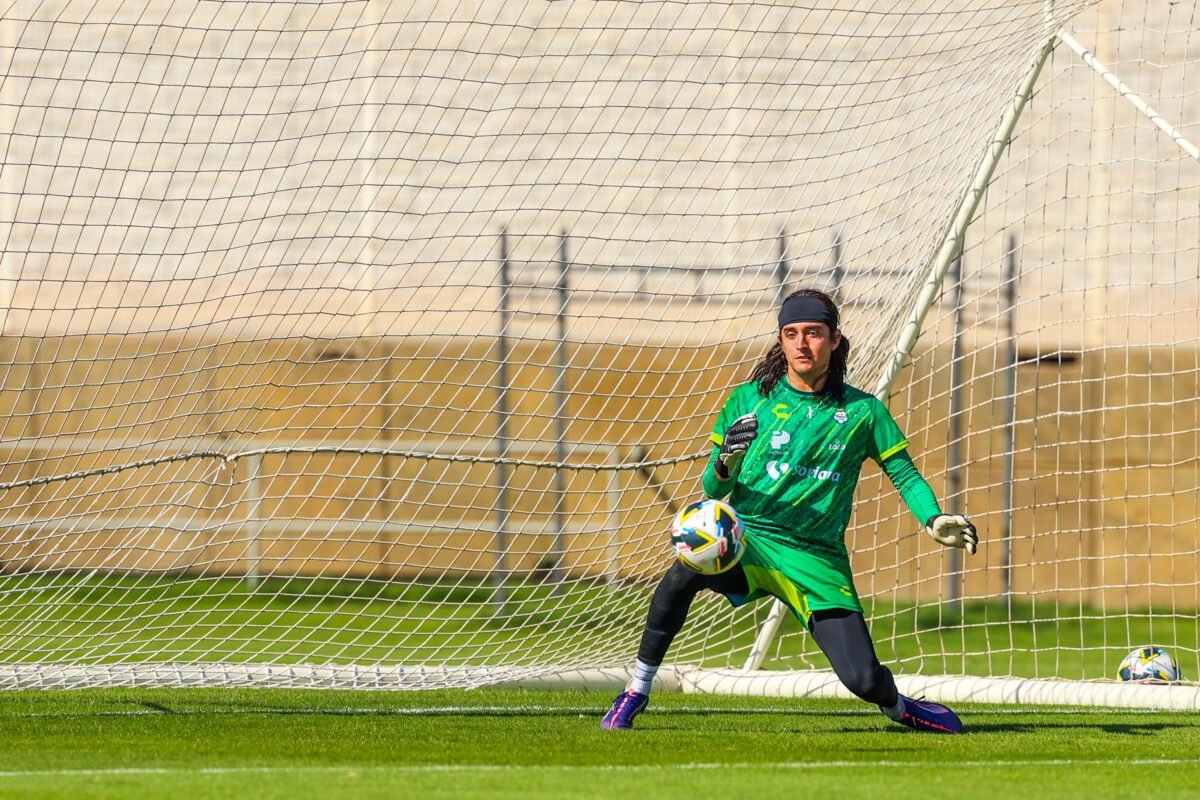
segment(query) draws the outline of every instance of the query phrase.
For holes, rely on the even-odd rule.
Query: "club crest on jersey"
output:
[[[846,423],[848,421],[849,417],[845,409],[843,408],[839,408],[834,415],[834,419],[837,423],[842,424]]]
[[[773,432],[772,432],[770,444],[771,448],[777,451],[790,442],[790,434],[784,430],[778,430]]]

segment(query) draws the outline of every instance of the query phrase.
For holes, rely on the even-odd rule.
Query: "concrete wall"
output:
[[[208,575],[289,574],[406,577],[491,572],[498,567],[496,465],[468,459],[496,453],[474,443],[496,430],[496,381],[479,370],[490,342],[424,343],[377,342],[368,357],[351,359],[329,341],[279,341],[208,346],[165,340],[143,341],[141,355],[124,343],[88,338],[26,344],[22,355],[36,366],[9,372],[11,407],[0,480],[59,475],[185,452],[237,454],[268,447],[340,446],[344,452],[246,456],[228,468],[207,457],[6,491],[0,557],[7,570],[89,568],[182,571]],[[1121,375],[1100,361],[1018,366],[1012,516],[1012,584],[1015,591],[1090,602],[1195,606],[1198,565],[1198,352],[1128,350]],[[745,375],[756,352],[661,350],[654,354],[595,345],[575,350],[570,380],[567,462],[576,465],[633,464],[643,443],[647,460],[701,452],[721,394],[710,389]],[[946,498],[949,376],[944,353],[925,352],[907,372],[891,406],[912,440],[913,453],[945,505],[973,515],[986,545],[968,564],[966,595],[988,597],[1000,592],[1004,414],[993,351],[976,350],[964,362],[964,495]],[[565,564],[571,574],[649,578],[665,565],[669,503],[697,496],[703,460],[654,468],[652,482],[634,470],[566,470],[563,505]],[[877,471],[867,464],[850,538],[863,592],[906,598],[935,596],[945,587],[945,555],[928,540]],[[505,569],[536,575],[553,557],[556,526],[554,469],[529,465],[508,468]],[[529,463],[555,460],[553,372],[526,367],[511,373],[509,456]],[[38,348],[81,355],[102,351],[137,367],[118,391],[90,376],[91,361],[38,360]],[[1091,419],[1086,389],[1102,381],[1108,409]],[[513,354],[530,366],[552,360],[549,344]],[[372,447],[413,454],[407,457],[352,452]]]

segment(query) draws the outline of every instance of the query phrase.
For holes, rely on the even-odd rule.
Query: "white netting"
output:
[[[1002,116],[1045,42],[1089,2],[745,3],[612,2],[76,3],[10,3],[0,28],[11,66],[5,78],[3,397],[0,663],[68,666],[247,663],[428,672],[450,685],[487,682],[486,676],[626,663],[633,655],[651,585],[668,562],[664,531],[675,506],[696,495],[714,411],[770,344],[772,312],[785,289],[807,284],[837,290],[853,345],[852,382],[872,390]],[[1098,120],[1107,86],[1062,46],[1053,56],[967,242],[962,300],[964,410],[959,504],[992,531],[1013,507],[1012,602],[998,603],[998,537],[966,572],[961,610],[947,595],[946,564],[888,491],[867,479],[851,539],[882,651],[901,669],[1089,678],[1147,630],[1196,670],[1195,589],[1195,398],[1197,165],[1147,122],[1121,107]],[[1200,45],[1191,8],[1132,2],[1100,27],[1113,32],[1113,65],[1186,131],[1196,112],[1188,82]],[[891,403],[938,494],[946,495],[953,307],[945,297]],[[766,608],[735,613],[705,599],[670,656],[681,663],[740,665]],[[1044,358],[1003,392],[1003,239],[1017,235],[1019,352]],[[801,635],[782,635],[773,664],[804,665],[812,650]],[[1016,446],[1004,445],[1000,406],[1016,394]],[[1106,293],[1079,276],[1085,265],[1104,264]],[[1016,453],[1011,502],[999,471],[1006,452]],[[1082,39],[1094,34],[1094,9],[1070,23]],[[1077,361],[1047,367],[1051,353],[1075,354]]]
[[[875,631],[885,653],[910,672],[1055,678],[1116,678],[1116,666],[1128,651],[1151,642],[1167,647],[1191,679],[1199,675],[1197,618],[1200,553],[1197,459],[1200,428],[1196,399],[1200,364],[1200,166],[1193,154],[1199,123],[1193,86],[1200,46],[1195,9],[1156,3],[1102,4],[1075,17],[1068,26],[1076,39],[1174,127],[1184,146],[1162,132],[1061,42],[1043,71],[1034,99],[968,233],[958,281],[953,270],[926,325],[917,357],[890,400],[939,495],[977,520],[987,544],[981,556],[966,559],[934,550],[897,505],[888,500],[856,518],[856,566],[868,579],[876,603]],[[781,651],[812,653],[808,643],[792,642]],[[883,491],[878,480],[864,486],[865,497]]]

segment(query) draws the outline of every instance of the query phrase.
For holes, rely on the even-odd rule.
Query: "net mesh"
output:
[[[1066,22],[1184,131],[1195,126],[1196,11],[1162,3],[919,2],[880,7],[843,2],[181,3],[9,3],[0,26],[6,51],[2,379],[8,409],[0,441],[0,663],[16,667],[258,664],[411,669],[415,685],[475,685],[507,676],[631,661],[652,587],[670,560],[664,531],[678,507],[697,496],[715,411],[768,348],[779,297],[800,285],[835,291],[853,347],[850,381],[872,390],[1001,117],[1045,41]],[[881,656],[901,670],[1094,679],[1111,673],[1115,655],[1153,638],[1198,675],[1196,621],[1197,188],[1200,166],[1112,94],[1072,52],[1057,48],[968,236],[958,281],[949,281],[889,402],[939,497],[978,520],[988,547],[960,565],[920,534],[893,491],[868,470],[849,540]],[[741,665],[766,611],[701,598],[669,658],[682,664]],[[768,666],[824,666],[801,630],[784,627]]]

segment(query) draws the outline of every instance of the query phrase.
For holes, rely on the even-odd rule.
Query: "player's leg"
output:
[[[654,592],[643,631],[633,675],[624,692],[614,700],[612,707],[601,723],[603,729],[626,729],[632,727],[633,720],[648,704],[653,679],[662,663],[673,640],[682,628],[693,600],[701,590],[708,589],[732,596],[745,595],[750,589],[741,565],[736,565],[726,572],[713,576],[699,574],[675,562],[668,570]]]
[[[879,662],[863,615],[857,611],[833,609],[814,611],[810,620],[810,630],[815,641],[825,654],[839,679],[855,695],[878,706],[891,719],[914,729],[945,733],[962,732],[962,723],[951,710],[941,704],[912,700],[899,694],[891,671]]]
[[[825,654],[839,679],[854,694],[867,702],[884,707],[891,707],[897,704],[898,693],[891,671],[878,661],[863,615],[855,611],[839,609],[813,611],[810,621],[810,630],[814,640]]]
[[[670,567],[657,587],[651,601],[638,653],[638,661],[644,665],[656,667],[661,664],[674,638],[682,628],[695,596],[702,590],[706,589],[729,595],[745,595],[749,590],[747,579],[740,565],[718,575],[703,575],[688,569],[677,561]],[[649,683],[639,683],[635,687],[649,692]]]

